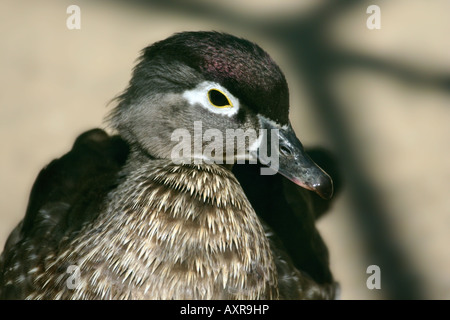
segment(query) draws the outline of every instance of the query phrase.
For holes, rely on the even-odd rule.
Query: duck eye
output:
[[[221,108],[224,107],[232,107],[231,103],[224,93],[216,89],[212,89],[208,91],[208,98],[210,102],[213,106]]]

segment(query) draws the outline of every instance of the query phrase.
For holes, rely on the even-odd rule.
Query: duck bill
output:
[[[269,174],[272,169],[272,174],[278,172],[296,184],[304,188],[315,192],[321,197],[325,199],[331,199],[333,192],[333,183],[331,177],[315,163],[306,153],[302,144],[296,136],[294,131],[290,124],[282,127],[264,117],[259,116],[262,127],[263,137],[258,149],[258,158],[261,163],[269,167],[265,174]]]

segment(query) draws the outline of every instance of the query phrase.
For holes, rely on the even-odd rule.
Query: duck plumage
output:
[[[229,35],[212,32],[193,32],[178,34],[145,49],[127,89],[118,99],[118,105],[109,118],[118,135],[109,135],[101,129],[93,129],[79,136],[70,152],[51,163],[40,172],[32,189],[25,218],[10,235],[0,260],[0,298],[28,299],[330,299],[335,297],[337,287],[330,272],[327,249],[314,224],[317,215],[325,211],[328,202],[291,182],[295,182],[324,196],[332,195],[328,190],[329,178],[306,156],[300,142],[292,140],[285,145],[293,150],[286,158],[304,162],[304,169],[292,173],[292,169],[273,175],[259,175],[260,164],[236,164],[232,167],[218,163],[174,162],[169,155],[174,144],[169,135],[178,127],[190,127],[198,115],[208,128],[261,128],[261,123],[284,130],[288,125],[287,85],[281,71],[264,51],[252,43]],[[238,110],[209,112],[200,102],[185,98],[188,91],[202,94],[206,83],[222,89]],[[70,270],[79,272],[75,280]],[[293,139],[291,132],[285,136]]]

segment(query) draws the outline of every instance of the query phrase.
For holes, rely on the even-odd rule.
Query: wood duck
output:
[[[0,298],[5,299],[333,299],[337,289],[329,268],[327,249],[314,225],[315,218],[324,211],[333,192],[332,180],[306,153],[288,121],[289,101],[288,87],[282,71],[264,50],[252,42],[227,34],[215,32],[182,32],[145,48],[134,70],[129,85],[117,99],[117,105],[107,119],[118,134],[112,136],[100,129],[93,129],[79,136],[70,152],[53,161],[40,172],[32,189],[25,217],[9,237],[0,260]],[[240,149],[234,146],[228,154],[218,146],[205,156],[204,150],[213,140],[204,139],[207,131],[215,129],[228,138],[229,130],[239,134],[247,130],[266,133]],[[279,166],[274,173],[260,174],[270,166],[267,153],[259,152],[268,132],[277,139],[268,146],[279,145],[272,152]],[[173,155],[180,142],[173,134],[181,128],[194,139],[183,145],[192,151],[177,158]]]

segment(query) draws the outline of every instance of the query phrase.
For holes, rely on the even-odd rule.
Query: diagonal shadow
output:
[[[332,56],[334,60],[332,65],[336,68],[363,68],[372,72],[380,72],[402,81],[412,86],[414,85],[421,86],[431,86],[439,90],[450,93],[450,74],[442,73],[427,73],[416,69],[412,67],[401,64],[401,62],[393,62],[356,53],[339,50],[335,50]]]
[[[281,20],[276,18],[269,21],[247,16],[238,12],[232,12],[223,7],[219,8],[210,2],[196,1],[132,0],[128,4],[140,6],[143,10],[158,8],[199,18],[213,19],[225,24],[230,24],[258,32],[279,43],[290,55],[292,64],[304,79],[312,102],[329,140],[339,153],[337,155],[343,170],[353,206],[353,217],[360,228],[367,254],[367,259],[371,258],[371,263],[379,265],[382,271],[383,291],[387,299],[419,299],[424,298],[421,282],[412,264],[408,262],[407,256],[395,239],[395,231],[389,221],[389,212],[378,199],[376,189],[364,171],[357,152],[352,145],[352,132],[345,126],[344,117],[339,111],[343,109],[338,99],[334,96],[330,80],[332,73],[341,69],[355,66],[371,71],[381,72],[415,85],[430,85],[444,91],[450,91],[450,74],[425,74],[397,63],[355,53],[338,50],[330,46],[325,35],[331,20],[354,6],[363,4],[369,1],[353,0],[327,1],[307,15],[295,12]]]

